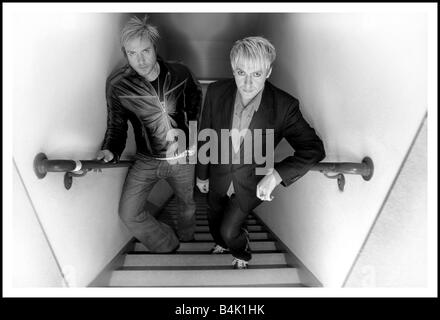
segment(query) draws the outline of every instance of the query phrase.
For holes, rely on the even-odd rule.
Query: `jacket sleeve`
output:
[[[107,101],[107,128],[104,139],[101,149],[104,150],[106,149],[111,151],[115,157],[114,161],[118,161],[120,158],[122,153],[125,148],[126,143],[128,126],[127,122],[128,118],[127,112],[122,106],[119,99],[116,94],[114,87],[107,85],[106,95]]]
[[[185,110],[187,114],[188,121],[195,121],[199,119],[202,100],[202,90],[200,85],[198,81],[193,74],[189,69],[187,69],[189,76],[187,77],[187,81],[185,85],[185,91],[184,89],[185,99]]]
[[[211,119],[212,113],[212,94],[211,85],[209,85],[207,89],[203,106],[201,114],[200,121],[199,132],[204,129],[212,128],[212,123]],[[203,164],[198,162],[196,166],[196,177],[201,180],[205,180],[209,178],[209,164]],[[204,144],[209,141],[198,141],[198,152]],[[210,156],[210,154],[207,155]]]
[[[298,101],[296,99],[288,106],[286,115],[285,115],[282,128],[283,136],[295,150],[294,154],[275,164],[275,168],[282,179],[282,186],[288,186],[303,176],[317,163],[325,157],[325,152],[323,144],[321,140],[316,134],[314,129],[310,127],[301,114]]]

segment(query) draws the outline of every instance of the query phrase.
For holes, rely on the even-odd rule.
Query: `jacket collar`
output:
[[[259,108],[254,114],[252,118],[251,122],[249,126],[249,130],[252,130],[258,128],[264,129],[267,128],[268,124],[267,120],[270,119],[273,113],[272,90],[272,84],[268,81],[266,81],[262,94],[261,102]],[[232,123],[232,119],[234,108],[235,97],[237,93],[237,88],[233,78],[228,81],[228,84],[226,90],[224,94],[224,100],[223,104],[225,107],[224,112],[221,113],[222,117],[222,122],[231,130]]]
[[[224,110],[220,113],[222,118],[221,124],[225,124],[225,128],[227,128],[231,131],[233,111],[234,109],[235,96],[237,92],[237,87],[236,87],[234,79],[233,78],[228,80],[225,92],[223,94],[223,101],[222,105],[224,106]]]
[[[273,114],[273,105],[272,86],[270,82],[266,81],[262,94],[261,102],[259,108],[254,114],[250,124],[249,125],[249,131],[257,128],[263,129],[268,128],[268,121]]]
[[[166,72],[169,73],[170,73],[170,69],[168,63],[164,60],[158,55],[157,57],[157,61],[161,66],[161,68],[165,67]],[[130,76],[137,77],[141,79],[145,79],[145,78],[137,73],[131,66],[127,61],[126,65],[129,70],[129,74]],[[162,70],[161,71],[162,73]]]

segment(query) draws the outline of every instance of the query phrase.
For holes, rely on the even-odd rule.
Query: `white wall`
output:
[[[337,287],[342,285],[394,179],[427,108],[426,86],[427,68],[427,46],[426,17],[422,14],[395,14],[363,13],[339,14],[335,13],[267,15],[261,23],[260,33],[272,40],[278,51],[278,56],[270,81],[300,99],[301,112],[323,139],[327,153],[326,162],[359,162],[367,155],[374,160],[375,170],[373,179],[367,183],[359,176],[346,175],[346,185],[344,193],[339,191],[335,180],[331,180],[316,172],[309,173],[289,188],[280,187],[274,192],[275,202],[262,204],[256,211],[271,228],[319,279],[324,286]],[[289,149],[284,144],[279,150],[284,155]]]
[[[346,287],[420,287],[427,286],[427,246],[428,242],[427,221],[427,127],[425,120],[424,124],[419,133],[404,165],[400,172],[383,209],[380,213],[366,242],[346,282]]]
[[[14,212],[12,231],[13,236],[11,246],[13,254],[12,265],[13,274],[12,281],[12,286],[16,288],[43,287],[57,287],[64,286],[64,281],[53,254],[50,249],[50,245],[47,241],[39,224],[38,219],[26,194],[26,191],[14,167],[13,176],[13,196],[14,200],[13,204]]]
[[[13,92],[7,92],[12,98],[13,120],[13,156],[47,236],[62,269],[70,274],[70,286],[86,286],[105,266],[131,237],[119,219],[117,211],[120,194],[127,168],[106,170],[101,173],[90,173],[83,177],[74,179],[72,189],[66,190],[63,184],[63,173],[50,173],[42,180],[37,179],[33,171],[33,160],[36,153],[43,152],[51,159],[92,159],[101,145],[106,125],[105,80],[121,57],[119,46],[119,32],[125,17],[121,14],[68,13],[32,12],[24,10],[8,16],[5,30],[7,35],[5,49],[13,61],[7,61],[12,72],[7,80]],[[21,240],[27,244],[34,241],[30,234]],[[133,143],[129,144],[126,152],[134,152]],[[13,218],[20,219],[21,215],[17,213]]]

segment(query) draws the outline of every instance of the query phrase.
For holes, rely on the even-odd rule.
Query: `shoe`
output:
[[[236,258],[234,258],[232,262],[233,268],[234,269],[247,269],[248,267],[248,263],[247,261]]]
[[[180,243],[179,243],[176,248],[174,248],[171,252],[170,250],[169,254],[176,254],[180,247]]]
[[[211,249],[210,253],[213,254],[220,254],[224,253],[229,252],[229,249],[223,247],[217,244]]]

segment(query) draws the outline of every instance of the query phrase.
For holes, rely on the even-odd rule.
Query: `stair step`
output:
[[[258,225],[262,226],[261,225],[257,220],[251,219],[253,220],[247,220],[246,223],[248,226],[253,225]],[[196,220],[196,225],[208,225],[208,221],[206,220]]]
[[[213,255],[210,251],[214,245],[209,229],[207,217],[209,208],[206,196],[195,191],[194,196],[197,204],[196,213],[196,231],[194,241],[180,243],[179,249],[174,253],[151,253],[140,241],[134,241],[132,251],[125,253],[123,265],[110,272],[110,279],[107,285],[111,287],[238,287],[300,287],[304,286],[299,279],[298,270],[293,266],[287,264],[287,255],[277,248],[277,243],[264,225],[252,212],[245,221],[249,232],[251,250],[253,254],[248,270],[234,270],[231,264],[233,256],[229,253]],[[179,211],[179,207],[176,197],[173,197],[157,218],[175,228]]]
[[[237,286],[250,285],[254,286],[265,285],[284,285],[288,284],[295,285],[301,285],[296,268],[271,268],[267,269],[256,269],[236,270],[232,269],[216,270],[174,270],[170,271],[164,270],[118,270],[112,271],[109,283],[109,286],[128,287],[176,287],[183,286],[187,287],[210,286]]]
[[[255,219],[248,219],[247,218],[246,223],[251,224],[258,224],[259,222]],[[196,217],[196,222],[203,221],[208,221],[207,218],[201,217]]]
[[[167,214],[172,215],[177,215],[180,211],[180,209],[175,208],[165,208],[164,210],[163,208],[162,214],[167,215]],[[198,217],[206,217],[206,219],[208,215],[208,211],[206,210],[200,210],[200,208],[197,208],[195,214]],[[246,217],[250,219],[254,219],[256,215],[250,214]]]
[[[173,216],[169,216],[163,215],[158,218],[158,220],[163,221],[176,221],[176,218]],[[208,225],[208,222],[207,218],[202,218],[196,217],[196,225]],[[249,219],[245,221],[247,225],[261,225],[257,220],[253,219]]]
[[[214,242],[188,242],[184,243],[180,243],[180,246],[176,253],[185,252],[202,252],[207,253],[211,250],[214,245]],[[253,252],[258,251],[276,251],[278,250],[275,244],[275,241],[259,241],[257,242],[250,242],[250,247]],[[141,242],[136,242],[134,248],[134,252],[150,252]]]
[[[127,254],[123,266],[124,267],[162,267],[177,266],[188,267],[188,268],[196,266],[224,266],[231,267],[232,258],[231,254],[193,254],[181,255],[171,254],[167,255],[161,254]],[[252,266],[263,265],[284,265],[287,263],[284,253],[259,253],[257,254],[253,254],[251,262]]]
[[[168,216],[177,217],[178,213],[178,211],[166,211],[161,214],[164,216]],[[205,213],[197,213],[196,211],[195,217],[201,219],[208,219],[208,215]],[[255,216],[251,215],[248,215],[247,219],[255,219]]]
[[[249,233],[249,236],[250,240],[263,240],[270,239],[270,235],[266,232],[252,232],[254,233]],[[203,241],[207,240],[211,240],[212,241],[213,239],[212,235],[209,233],[195,233],[194,236],[195,240],[198,241],[203,240]]]
[[[171,209],[175,210],[179,209],[179,207],[176,202],[176,204],[170,204],[164,207],[166,209]],[[205,210],[209,209],[209,206],[207,205],[202,205],[198,203],[197,204],[196,210],[197,209],[201,209]]]
[[[248,231],[251,232],[260,231],[264,231],[265,229],[263,226],[259,225],[250,225],[248,226],[247,227]],[[195,230],[197,231],[195,232],[209,232],[209,226],[207,225],[198,225]]]
[[[161,214],[161,215],[166,216],[170,216],[177,217],[179,210],[164,210]],[[196,212],[195,214],[196,218],[203,218],[207,219],[208,218],[208,214],[204,212]],[[255,216],[253,215],[249,215],[248,214],[247,219],[255,219]]]

